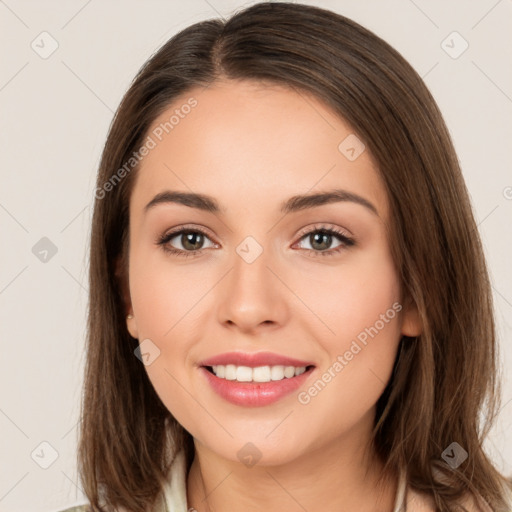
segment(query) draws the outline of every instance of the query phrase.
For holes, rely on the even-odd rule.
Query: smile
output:
[[[240,382],[263,382],[278,381],[300,375],[306,371],[307,367],[303,366],[299,367],[278,365],[272,366],[261,366],[253,368],[246,366],[238,366],[231,364],[226,365],[216,365],[209,367],[216,376],[223,379]]]
[[[211,366],[203,366],[199,369],[212,390],[223,399],[237,406],[254,407],[266,406],[275,403],[299,389],[311,376],[315,368],[314,366],[300,367],[288,366],[264,366],[251,368],[243,366],[227,365],[216,365],[215,368]]]

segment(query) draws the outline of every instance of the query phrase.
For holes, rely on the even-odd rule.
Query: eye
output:
[[[323,226],[315,226],[315,229],[309,231],[301,236],[301,240],[309,242],[311,248],[306,248],[304,249],[318,255],[325,256],[337,254],[348,247],[355,245],[355,240],[336,228]],[[332,249],[333,238],[338,240],[340,243]]]
[[[208,236],[202,229],[196,228],[181,228],[181,229],[165,233],[157,239],[156,243],[166,252],[178,256],[186,257],[195,255],[201,252],[206,247],[204,245],[205,241],[210,241],[210,247],[218,247],[217,243],[212,242]],[[315,255],[327,256],[336,254],[349,247],[355,245],[355,240],[337,228],[320,225],[302,235],[298,244],[303,243],[302,240],[309,242],[311,248],[299,247]],[[332,249],[333,239],[337,239],[340,243]],[[182,245],[176,248],[174,244]]]
[[[194,229],[186,228],[181,229],[165,234],[157,240],[157,244],[161,246],[164,251],[178,256],[185,256],[185,257],[196,254],[203,249],[205,240],[210,240],[204,231],[197,228]],[[176,239],[177,244],[181,245],[181,248],[174,247],[171,242]],[[216,244],[210,241],[214,248]]]

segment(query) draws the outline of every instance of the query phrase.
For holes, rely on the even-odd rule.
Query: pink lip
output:
[[[279,365],[288,366],[303,367],[312,366],[313,363],[292,358],[269,352],[246,353],[238,352],[231,352],[218,355],[207,359],[199,363],[199,366],[209,366],[233,364],[237,366],[257,367],[262,366],[275,366]]]
[[[236,405],[251,407],[265,406],[275,402],[287,395],[297,390],[310,376],[315,368],[310,368],[300,375],[278,381],[272,381],[263,383],[230,381],[216,376],[205,367],[201,367],[200,370],[216,393],[226,400]],[[297,366],[307,366],[301,363]]]

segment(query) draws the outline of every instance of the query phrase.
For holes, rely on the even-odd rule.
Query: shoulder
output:
[[[75,506],[59,511],[60,512],[93,512],[91,507],[87,503],[83,505]]]
[[[435,504],[433,498],[429,495],[425,493],[421,493],[409,487],[408,487],[407,491],[406,500],[406,505],[403,509],[412,512],[435,512],[436,510]]]
[[[421,493],[408,487],[406,503],[407,505],[405,509],[411,512],[436,512],[437,509],[433,497],[425,493]],[[482,499],[477,499],[470,494],[466,494],[462,500],[460,500],[459,505],[463,507],[468,512],[493,512],[489,505]]]
[[[60,510],[57,512],[94,512],[93,508],[88,504],[82,504],[84,505],[72,506],[72,507]],[[164,503],[160,503],[153,509],[153,512],[169,512]],[[118,512],[129,512],[128,510],[120,506],[115,509]]]

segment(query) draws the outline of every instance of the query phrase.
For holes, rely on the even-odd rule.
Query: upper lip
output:
[[[253,368],[263,366],[276,366],[280,365],[285,366],[303,367],[312,366],[313,363],[270,352],[244,353],[240,352],[231,352],[214,356],[200,362],[198,366],[204,366],[225,365],[232,364],[238,366],[245,366]]]

